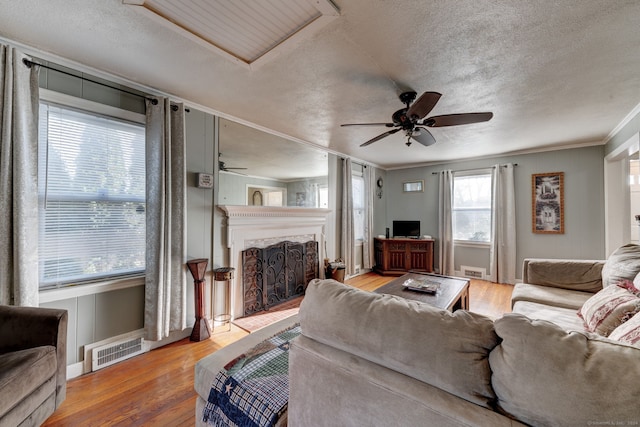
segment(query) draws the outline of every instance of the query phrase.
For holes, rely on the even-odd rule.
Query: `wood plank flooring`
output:
[[[190,342],[188,338],[101,370],[68,381],[66,399],[61,406],[47,421],[43,426],[193,426],[195,421],[194,367],[197,361],[248,334],[233,325],[230,332],[215,333],[211,339],[196,343]],[[471,280],[470,293],[470,310],[493,317],[498,317],[510,311],[511,285],[496,284],[478,280]],[[348,284],[371,292],[394,278],[380,276],[374,273],[369,273],[347,280]]]

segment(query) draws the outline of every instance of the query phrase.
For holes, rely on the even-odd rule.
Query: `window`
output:
[[[354,221],[354,233],[356,241],[364,241],[365,225],[365,189],[363,176],[354,174],[352,177],[353,209]]]
[[[453,234],[454,240],[478,242],[490,242],[491,230],[491,220],[492,214],[491,210],[492,200],[492,180],[490,172],[484,172],[480,174],[467,174],[458,176],[454,176],[453,197]]]
[[[321,185],[317,187],[316,205],[317,208],[328,208],[328,186],[324,185]]]
[[[143,273],[145,268],[145,130],[143,125],[57,105],[42,102],[40,106],[39,131],[39,159],[38,163],[40,215],[39,238],[39,267],[40,289]]]

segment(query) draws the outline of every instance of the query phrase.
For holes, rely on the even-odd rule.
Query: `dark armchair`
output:
[[[39,426],[55,411],[66,397],[66,369],[67,311],[63,310],[31,307],[0,306],[0,426]]]

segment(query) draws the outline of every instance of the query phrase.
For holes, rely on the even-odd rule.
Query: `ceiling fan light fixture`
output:
[[[443,127],[477,123],[490,120],[493,116],[492,112],[453,114],[426,117],[432,110],[442,95],[437,92],[425,92],[413,103],[417,93],[411,91],[402,93],[399,97],[406,107],[396,111],[392,116],[392,123],[360,123],[344,124],[340,126],[379,126],[394,127],[395,129],[388,131],[373,138],[360,145],[362,148],[399,131],[403,130],[407,139],[406,145],[410,147],[412,138],[424,146],[430,146],[436,142],[433,136],[427,128],[432,127]]]

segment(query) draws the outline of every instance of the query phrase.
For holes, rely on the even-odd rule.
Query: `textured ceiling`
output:
[[[386,167],[443,161],[576,144],[600,143],[640,101],[640,2],[636,0],[467,0],[335,0],[341,15],[314,35],[297,43],[256,70],[235,64],[127,6],[120,0],[0,0],[0,36],[93,68],[104,71],[310,143]],[[341,122],[388,122],[392,113],[403,106],[396,96],[405,89],[442,92],[443,96],[432,114],[494,111],[494,119],[487,123],[432,130],[438,144],[426,148],[417,144],[406,148],[401,132],[362,149],[359,144],[386,130],[374,128],[340,128]]]

